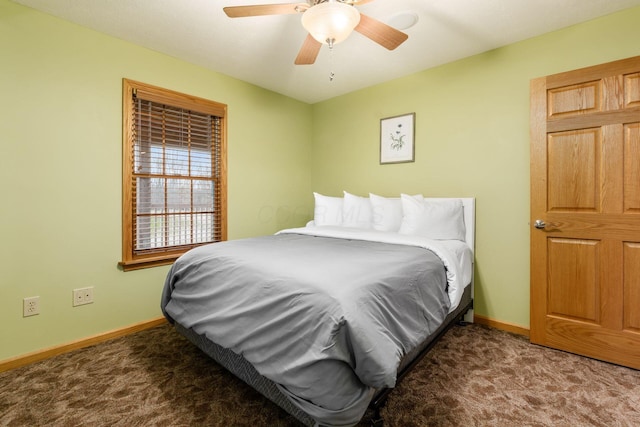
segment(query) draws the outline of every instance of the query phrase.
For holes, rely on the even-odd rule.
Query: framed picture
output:
[[[415,151],[414,147],[415,125],[415,113],[408,114],[381,119],[380,124],[380,164],[414,162],[414,157]]]

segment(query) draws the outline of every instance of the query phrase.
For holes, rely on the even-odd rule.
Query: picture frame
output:
[[[415,145],[414,141],[415,133],[415,113],[409,113],[407,114],[384,118],[380,120],[380,164],[387,164],[415,162]]]

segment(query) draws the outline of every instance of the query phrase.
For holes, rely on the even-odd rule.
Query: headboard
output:
[[[475,198],[462,198],[463,208],[464,208],[465,234],[465,240],[475,255]],[[474,276],[475,262],[472,258],[471,292],[472,298],[475,298],[475,283]],[[465,314],[464,318],[465,322],[474,323],[474,311],[473,308]]]
[[[475,254],[475,198],[461,198],[464,209],[464,217],[466,233],[465,234],[465,240],[469,245]]]

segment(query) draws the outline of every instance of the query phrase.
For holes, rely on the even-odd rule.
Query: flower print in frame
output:
[[[381,119],[380,124],[380,164],[414,162],[414,145],[415,123],[415,113],[408,114]]]

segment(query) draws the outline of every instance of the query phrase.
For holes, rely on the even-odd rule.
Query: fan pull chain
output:
[[[329,48],[329,69],[330,67],[329,80],[331,82],[333,82],[335,75],[333,71],[333,53],[334,39],[327,39],[327,43]]]
[[[335,75],[333,71],[333,50],[331,47],[329,52],[330,56],[329,58],[330,66],[329,81],[332,82],[333,82]]]

